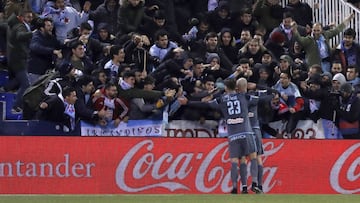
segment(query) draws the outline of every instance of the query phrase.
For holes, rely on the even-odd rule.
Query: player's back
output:
[[[252,133],[252,130],[248,116],[248,101],[246,98],[245,94],[234,93],[232,94],[224,94],[220,99],[219,105],[224,117],[228,127],[228,133],[230,137],[230,135],[239,134],[247,134]]]

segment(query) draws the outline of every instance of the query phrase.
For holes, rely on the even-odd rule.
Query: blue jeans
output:
[[[16,73],[15,74],[15,78],[12,80],[17,80],[15,81],[19,84],[19,88],[17,92],[15,103],[14,102],[13,108],[19,107],[22,108],[23,104],[23,95],[26,89],[30,86],[28,77],[27,72],[27,70],[22,70]]]

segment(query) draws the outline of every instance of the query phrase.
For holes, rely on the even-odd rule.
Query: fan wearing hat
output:
[[[282,47],[288,50],[292,48],[295,42],[294,35],[291,29],[291,26],[294,21],[294,17],[292,13],[288,12],[284,12],[282,17],[282,21],[279,26],[273,29],[270,35],[270,39],[276,33],[281,33],[284,37],[284,39]],[[302,26],[298,26],[297,29],[301,36],[306,36],[307,32],[306,33],[306,28]]]
[[[210,64],[210,67],[209,67],[204,70],[204,74],[212,75],[215,79],[228,77],[231,73],[232,72],[222,67],[221,66],[221,61],[220,56],[216,53],[208,53],[206,57],[206,60],[207,64]]]
[[[230,7],[228,1],[222,0],[223,1],[219,1],[218,7],[213,11],[210,11],[208,15],[210,25],[216,33],[219,33],[223,27],[230,27],[231,23],[230,11]]]
[[[332,79],[332,91],[335,92],[339,92],[340,90],[341,85],[345,84],[346,83],[346,79],[344,75],[342,73],[338,73],[334,75]]]
[[[285,53],[285,49],[283,47],[286,39],[284,34],[282,32],[278,31],[271,33],[269,39],[265,42],[265,46],[273,55],[276,59],[277,60],[279,60],[281,55],[282,55]]]
[[[139,31],[142,35],[146,35],[149,39],[150,43],[154,43],[156,40],[156,33],[160,30],[167,30],[165,31],[169,33],[169,38],[178,41],[179,38],[175,38],[177,37],[181,37],[177,33],[172,31],[168,25],[166,15],[164,10],[156,10],[153,15],[151,19],[145,19],[145,23],[144,24],[140,26]]]
[[[274,69],[275,72],[274,77],[276,80],[279,79],[281,72],[285,72],[284,71],[291,73],[290,74],[291,77],[293,72],[292,64],[293,60],[292,59],[289,55],[282,55],[281,57],[280,55],[279,65],[276,67]]]
[[[341,96],[340,101],[340,107],[336,110],[337,116],[339,123],[338,122],[339,130],[341,133],[344,139],[360,139],[360,125],[359,121],[360,109],[360,100],[354,92],[354,89],[351,84],[347,83],[344,83],[340,88],[340,92]]]

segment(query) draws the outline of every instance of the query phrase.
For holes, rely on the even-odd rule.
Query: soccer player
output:
[[[262,145],[262,136],[259,123],[257,109],[259,97],[251,94],[247,94],[247,98],[249,101],[248,111],[248,115],[252,129],[254,133],[257,151],[256,157],[258,166],[258,173],[257,177],[258,187],[253,183],[252,187],[252,191],[256,193],[262,193],[263,164],[261,156],[264,153]],[[247,187],[247,173],[246,156],[242,156],[240,162],[240,175],[242,187],[242,194],[248,194]],[[236,82],[237,93],[243,93],[243,94],[247,93],[247,80],[244,78],[239,78]],[[251,154],[250,157],[251,160]]]
[[[253,184],[252,190],[260,192],[261,190],[257,187],[258,179],[258,166],[256,158],[256,153],[257,151],[254,137],[249,118],[248,117],[248,101],[245,94],[236,92],[236,81],[233,79],[227,79],[224,81],[225,87],[225,93],[220,97],[210,101],[210,106],[220,108],[225,119],[226,123],[228,127],[228,133],[229,149],[231,164],[231,178],[233,186],[231,193],[236,195],[238,191],[238,171],[239,157],[245,156],[249,155],[251,162],[251,173]]]

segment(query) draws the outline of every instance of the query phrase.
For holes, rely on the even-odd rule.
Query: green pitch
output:
[[[24,202],[29,203],[123,203],[121,202],[128,203],[360,203],[360,195],[270,195],[266,194],[260,195],[251,194],[247,195],[182,195],[173,194],[175,195],[0,195],[0,203],[20,203]]]

